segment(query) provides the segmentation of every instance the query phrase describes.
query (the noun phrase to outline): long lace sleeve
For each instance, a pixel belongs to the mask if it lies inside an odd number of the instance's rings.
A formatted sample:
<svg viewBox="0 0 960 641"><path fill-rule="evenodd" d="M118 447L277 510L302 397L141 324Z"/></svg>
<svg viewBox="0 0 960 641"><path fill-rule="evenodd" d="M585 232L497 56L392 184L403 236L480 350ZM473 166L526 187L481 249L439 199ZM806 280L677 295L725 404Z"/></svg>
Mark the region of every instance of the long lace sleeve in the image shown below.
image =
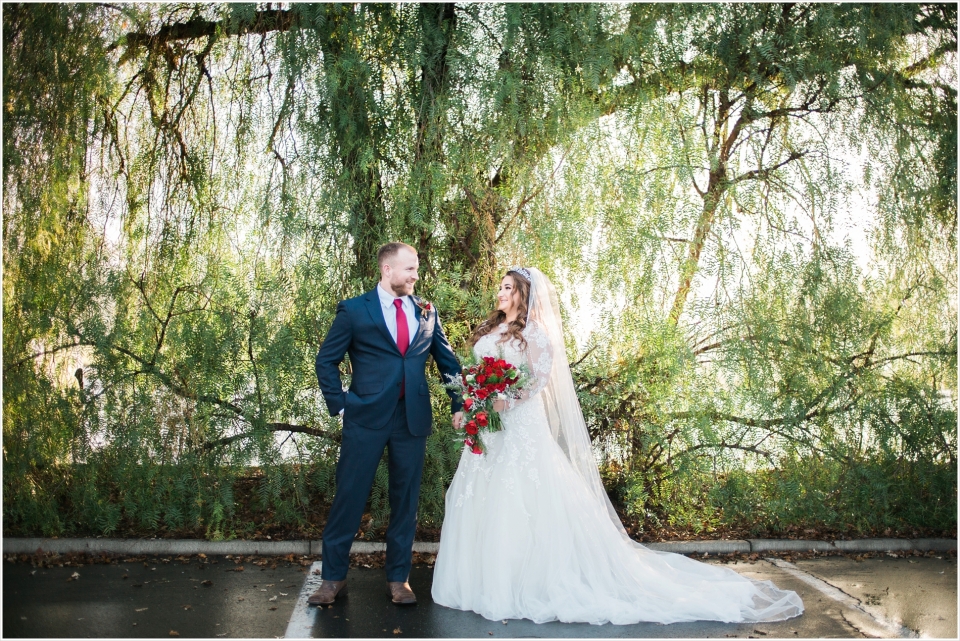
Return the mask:
<svg viewBox="0 0 960 641"><path fill-rule="evenodd" d="M527 343L526 352L526 364L529 370L531 379L518 399L510 399L505 402L507 410L512 409L517 405L530 399L542 390L549 381L553 363L553 352L550 340L544 331L535 321L530 321L524 331L524 337Z"/></svg>

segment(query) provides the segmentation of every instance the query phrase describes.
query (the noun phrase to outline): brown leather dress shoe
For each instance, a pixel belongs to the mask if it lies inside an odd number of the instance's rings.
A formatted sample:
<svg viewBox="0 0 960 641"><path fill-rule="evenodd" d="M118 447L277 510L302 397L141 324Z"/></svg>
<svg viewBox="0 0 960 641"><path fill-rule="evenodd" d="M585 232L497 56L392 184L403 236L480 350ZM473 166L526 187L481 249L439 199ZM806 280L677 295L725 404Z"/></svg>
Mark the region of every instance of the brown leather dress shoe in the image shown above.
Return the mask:
<svg viewBox="0 0 960 641"><path fill-rule="evenodd" d="M313 594L309 596L307 602L311 605L325 605L332 604L335 600L337 596L346 595L346 580L338 581L333 581L323 580L319 588Z"/></svg>
<svg viewBox="0 0 960 641"><path fill-rule="evenodd" d="M417 602L415 595L410 587L408 582L388 582L387 585L388 596L390 596L393 603L399 605L415 605Z"/></svg>

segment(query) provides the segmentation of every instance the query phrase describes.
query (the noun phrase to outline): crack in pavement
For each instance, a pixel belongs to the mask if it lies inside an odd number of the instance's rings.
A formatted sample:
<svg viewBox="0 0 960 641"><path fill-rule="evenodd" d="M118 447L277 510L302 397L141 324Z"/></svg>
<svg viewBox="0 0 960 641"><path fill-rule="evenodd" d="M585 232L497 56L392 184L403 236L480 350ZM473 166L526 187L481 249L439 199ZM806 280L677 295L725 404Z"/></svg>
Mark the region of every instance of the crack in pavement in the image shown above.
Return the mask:
<svg viewBox="0 0 960 641"><path fill-rule="evenodd" d="M848 616L841 611L841 615L844 620L864 635L880 637L916 638L920 636L914 631L899 624L892 622L881 616L873 614L864 608L861 601L841 589L818 577L802 570L795 565L784 560L767 557L766 561L783 570L817 590L847 608Z"/></svg>
<svg viewBox="0 0 960 641"><path fill-rule="evenodd" d="M853 622L849 620L843 609L842 608L839 612L841 618L845 624L846 624L856 632L862 637L866 636Z"/></svg>

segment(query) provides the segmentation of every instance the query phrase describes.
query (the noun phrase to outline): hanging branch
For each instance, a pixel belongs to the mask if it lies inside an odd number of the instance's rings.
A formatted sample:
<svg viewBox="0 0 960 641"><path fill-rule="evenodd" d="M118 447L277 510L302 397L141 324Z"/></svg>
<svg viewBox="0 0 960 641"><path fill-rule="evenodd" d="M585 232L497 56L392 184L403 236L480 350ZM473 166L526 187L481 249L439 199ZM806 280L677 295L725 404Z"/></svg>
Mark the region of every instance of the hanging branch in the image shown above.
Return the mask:
<svg viewBox="0 0 960 641"><path fill-rule="evenodd" d="M140 48L159 50L161 46L173 41L190 40L221 35L236 36L251 34L265 34L276 31L287 31L299 23L299 14L291 10L269 10L254 12L252 20L236 20L210 21L196 18L183 22L164 25L154 35L143 32L129 32L105 49L109 53L122 46L127 47L121 61L128 59Z"/></svg>

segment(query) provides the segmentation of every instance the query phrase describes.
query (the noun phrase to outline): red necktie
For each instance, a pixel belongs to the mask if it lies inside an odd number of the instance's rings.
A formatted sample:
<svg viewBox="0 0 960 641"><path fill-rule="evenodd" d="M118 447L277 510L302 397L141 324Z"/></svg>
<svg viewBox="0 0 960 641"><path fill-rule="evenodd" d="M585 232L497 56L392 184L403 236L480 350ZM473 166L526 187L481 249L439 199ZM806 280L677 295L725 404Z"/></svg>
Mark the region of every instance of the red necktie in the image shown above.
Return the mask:
<svg viewBox="0 0 960 641"><path fill-rule="evenodd" d="M400 354L404 356L409 344L409 330L406 316L402 307L402 300L398 298L393 301L396 308L397 334L397 343Z"/></svg>
<svg viewBox="0 0 960 641"><path fill-rule="evenodd" d="M402 356L405 355L409 344L409 330L406 316L402 308L402 302L399 298L394 300L394 304L396 308L397 336L397 346ZM403 398L405 391L405 383L403 379L401 381L401 389L399 398Z"/></svg>

